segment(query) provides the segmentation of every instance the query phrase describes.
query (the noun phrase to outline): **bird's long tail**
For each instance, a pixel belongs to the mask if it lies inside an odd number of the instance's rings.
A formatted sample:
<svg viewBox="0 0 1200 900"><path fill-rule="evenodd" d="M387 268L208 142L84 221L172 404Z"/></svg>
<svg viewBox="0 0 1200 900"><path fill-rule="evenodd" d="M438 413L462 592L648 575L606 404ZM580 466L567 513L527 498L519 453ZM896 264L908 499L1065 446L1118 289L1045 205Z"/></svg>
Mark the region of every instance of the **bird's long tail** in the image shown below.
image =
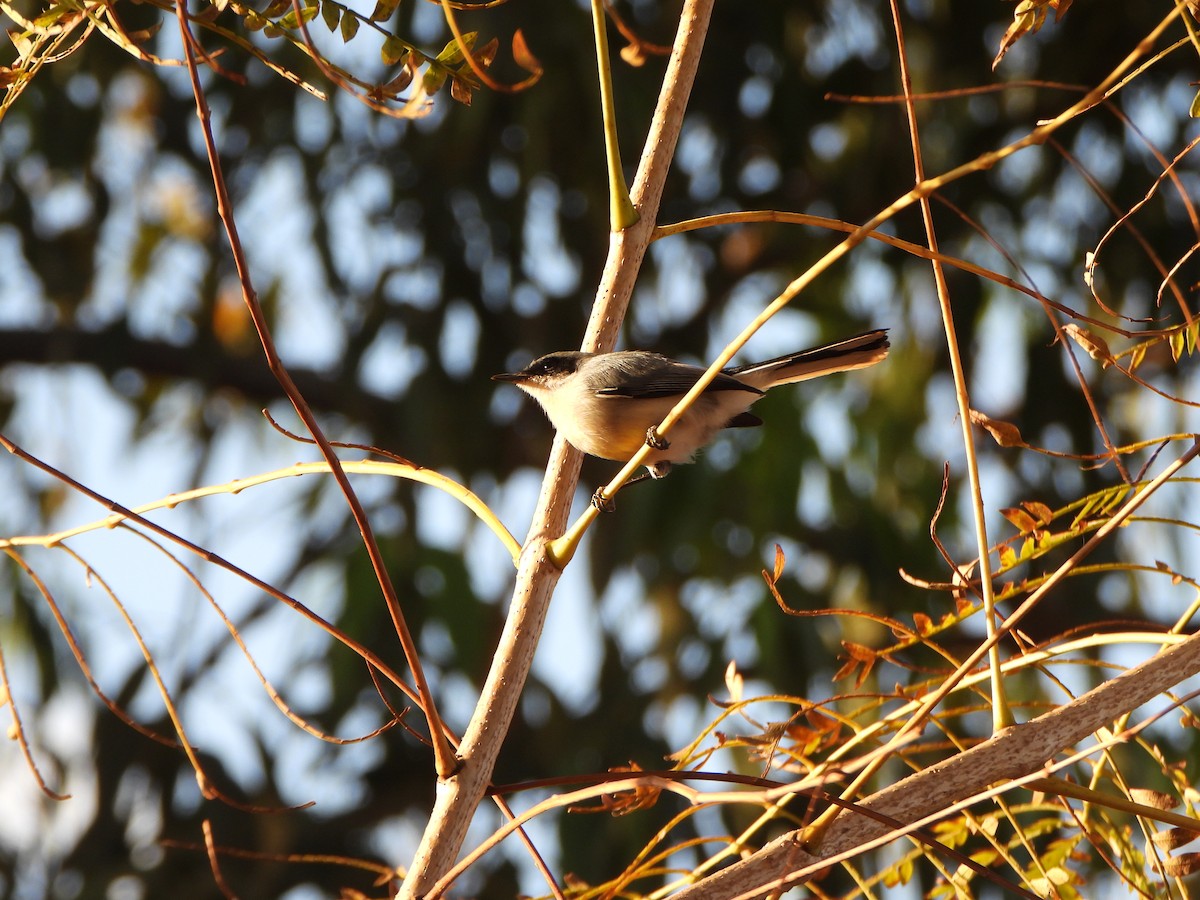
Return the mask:
<svg viewBox="0 0 1200 900"><path fill-rule="evenodd" d="M784 384L797 382L833 373L863 368L876 364L886 357L890 346L886 329L867 332L836 342L769 360L724 370L730 375L761 390Z"/></svg>

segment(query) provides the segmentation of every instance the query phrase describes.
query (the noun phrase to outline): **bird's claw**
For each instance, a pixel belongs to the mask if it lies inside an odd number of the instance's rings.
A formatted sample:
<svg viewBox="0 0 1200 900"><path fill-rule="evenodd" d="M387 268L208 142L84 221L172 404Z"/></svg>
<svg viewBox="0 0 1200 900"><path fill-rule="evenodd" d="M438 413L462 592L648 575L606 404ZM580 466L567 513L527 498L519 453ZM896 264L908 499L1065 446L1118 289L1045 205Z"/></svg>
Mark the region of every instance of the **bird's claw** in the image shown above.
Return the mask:
<svg viewBox="0 0 1200 900"><path fill-rule="evenodd" d="M592 505L600 512L605 513L610 513L615 512L616 506L614 499L606 496L603 492L603 488L598 488L593 494L591 500Z"/></svg>
<svg viewBox="0 0 1200 900"><path fill-rule="evenodd" d="M655 426L650 426L647 431L645 441L647 445L656 450L664 451L670 448L670 443L666 438L659 435Z"/></svg>

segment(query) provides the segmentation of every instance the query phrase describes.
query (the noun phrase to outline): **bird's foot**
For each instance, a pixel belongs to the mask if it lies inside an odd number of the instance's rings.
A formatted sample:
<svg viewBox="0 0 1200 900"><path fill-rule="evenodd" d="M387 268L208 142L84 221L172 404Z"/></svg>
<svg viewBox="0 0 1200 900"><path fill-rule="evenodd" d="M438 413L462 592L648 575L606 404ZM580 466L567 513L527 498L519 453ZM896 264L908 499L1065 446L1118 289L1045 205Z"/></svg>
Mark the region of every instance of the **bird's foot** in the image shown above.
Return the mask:
<svg viewBox="0 0 1200 900"><path fill-rule="evenodd" d="M663 451L667 450L671 446L669 441L665 438L659 435L655 426L652 426L647 429L645 441L647 445L656 450Z"/></svg>
<svg viewBox="0 0 1200 900"><path fill-rule="evenodd" d="M610 513L615 512L616 507L615 500L607 496L603 492L603 488L597 488L593 494L591 500L592 505L601 513Z"/></svg>

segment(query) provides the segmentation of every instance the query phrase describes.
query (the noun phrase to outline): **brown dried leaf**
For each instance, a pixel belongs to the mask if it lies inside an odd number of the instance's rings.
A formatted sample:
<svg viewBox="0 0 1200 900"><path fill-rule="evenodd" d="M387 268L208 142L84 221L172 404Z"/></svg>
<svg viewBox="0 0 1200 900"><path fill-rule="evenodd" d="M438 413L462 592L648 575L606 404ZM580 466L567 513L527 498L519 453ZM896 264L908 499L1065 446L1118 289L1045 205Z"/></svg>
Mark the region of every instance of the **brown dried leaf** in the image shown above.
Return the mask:
<svg viewBox="0 0 1200 900"><path fill-rule="evenodd" d="M529 49L522 31L518 29L513 33L512 44L512 52L515 63L524 70L536 76L540 76L543 72L543 68L540 62Z"/></svg>
<svg viewBox="0 0 1200 900"><path fill-rule="evenodd" d="M779 544L775 544L775 552L773 572L771 579L772 584L777 584L784 571L786 559L783 549Z"/></svg>
<svg viewBox="0 0 1200 900"><path fill-rule="evenodd" d="M629 43L620 50L620 57L629 65L633 67L641 67L647 61L647 57L641 45L636 43Z"/></svg>
<svg viewBox="0 0 1200 900"><path fill-rule="evenodd" d="M450 83L451 95L453 99L467 106L471 105L472 95L472 87L462 79L455 77L450 77Z"/></svg>
<svg viewBox="0 0 1200 900"><path fill-rule="evenodd" d="M380 88L381 93L390 97L396 97L411 84L414 76L414 71L410 66L404 65L396 76Z"/></svg>
<svg viewBox="0 0 1200 900"><path fill-rule="evenodd" d="M934 625L932 619L927 614L916 612L913 616L914 625L917 633L923 636L928 634L934 630Z"/></svg>
<svg viewBox="0 0 1200 900"><path fill-rule="evenodd" d="M1161 849L1168 852L1193 841L1200 837L1200 832L1182 828L1172 828L1155 833L1151 838L1154 844Z"/></svg>
<svg viewBox="0 0 1200 900"><path fill-rule="evenodd" d="M1022 0L1017 5L1014 11L1014 19L1002 38L997 54L991 64L994 71L1008 51L1019 39L1027 34L1036 33L1044 23L1046 12L1046 0Z"/></svg>
<svg viewBox="0 0 1200 900"><path fill-rule="evenodd" d="M1054 518L1054 514L1050 507L1044 503L1037 501L1023 501L1021 505L1032 515L1034 516L1041 525L1048 525Z"/></svg>
<svg viewBox="0 0 1200 900"><path fill-rule="evenodd" d="M1037 530L1039 523L1030 515L1022 509L1014 508L1001 508L1000 513L1022 533L1031 533Z"/></svg>
<svg viewBox="0 0 1200 900"><path fill-rule="evenodd" d="M874 650L863 645L843 640L842 645L848 656L847 662L835 673L834 680L840 680L861 667L855 682L855 688L861 687L868 676L878 656Z"/></svg>
<svg viewBox="0 0 1200 900"><path fill-rule="evenodd" d="M498 38L492 38L482 47L475 51L474 56L475 60L481 67L485 68L489 67L494 60L498 52L499 42Z"/></svg>
<svg viewBox="0 0 1200 900"><path fill-rule="evenodd" d="M1019 430L1016 426L1008 422L992 418L976 410L970 409L970 416L972 423L986 429L1000 447L1013 447L1022 448L1027 446L1023 439Z"/></svg>
<svg viewBox="0 0 1200 900"><path fill-rule="evenodd" d="M1194 852L1171 857L1163 861L1163 872L1170 877L1186 877L1200 870L1200 853Z"/></svg>
<svg viewBox="0 0 1200 900"><path fill-rule="evenodd" d="M1129 792L1130 799L1137 803L1161 810L1171 810L1179 804L1179 799L1169 794L1151 789L1139 788L1132 788Z"/></svg>
<svg viewBox="0 0 1200 900"><path fill-rule="evenodd" d="M1063 331L1070 337L1095 360L1101 363L1102 368L1106 368L1114 363L1113 356L1105 340L1097 335L1073 323L1069 323L1063 326Z"/></svg>

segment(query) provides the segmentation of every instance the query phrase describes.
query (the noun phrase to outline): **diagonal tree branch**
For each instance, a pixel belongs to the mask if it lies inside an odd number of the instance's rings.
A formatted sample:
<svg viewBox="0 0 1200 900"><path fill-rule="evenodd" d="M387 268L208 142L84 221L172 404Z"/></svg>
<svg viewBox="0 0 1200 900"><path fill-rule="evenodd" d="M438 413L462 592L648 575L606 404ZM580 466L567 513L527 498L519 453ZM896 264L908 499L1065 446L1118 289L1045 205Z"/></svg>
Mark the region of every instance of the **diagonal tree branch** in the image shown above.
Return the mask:
<svg viewBox="0 0 1200 900"><path fill-rule="evenodd" d="M860 804L895 820L911 823L949 811L957 803L986 791L991 785L1036 774L1056 755L1200 671L1200 634L1196 634L1069 703L1027 723L1001 731L989 741L921 771L867 798ZM744 860L673 895L679 900L709 900L758 897L806 881L827 866L827 862L888 834L888 827L846 811L836 817L822 836L819 848L809 848L803 829L787 833ZM1132 515L1151 495L1200 454L1199 437L1186 452L1132 497L1085 545L997 628L995 635L979 647L924 703L923 707L893 739L893 744L943 698L969 668L975 665L998 638L1004 634L1081 559Z"/></svg>
<svg viewBox="0 0 1200 900"><path fill-rule="evenodd" d="M863 801L862 805L885 816L911 823L949 809L955 803L986 790L989 786L1038 773L1055 755L1186 679L1200 673L1200 635L1194 635L1065 705L1022 725L1006 729L987 742L930 767L888 787ZM835 821L818 852L806 849L801 832L793 831L772 841L752 856L674 895L674 900L712 900L737 897L745 900L778 892L808 880L828 866L828 860L888 834L892 829L875 819L846 812Z"/></svg>
<svg viewBox="0 0 1200 900"><path fill-rule="evenodd" d="M519 566L510 611L476 710L465 732L459 750L461 767L452 777L442 780L426 831L403 887L402 897L420 897L452 866L464 841L469 823L484 795L501 746L508 731L540 637L550 599L562 571L548 553L547 543L565 529L581 463L581 454L557 436L552 449L543 486ZM583 343L584 350L611 350L615 345L640 267L653 233L666 176L680 132L684 112L699 62L714 0L686 0L677 35L630 197L641 218L633 225L610 236L610 248Z"/></svg>

